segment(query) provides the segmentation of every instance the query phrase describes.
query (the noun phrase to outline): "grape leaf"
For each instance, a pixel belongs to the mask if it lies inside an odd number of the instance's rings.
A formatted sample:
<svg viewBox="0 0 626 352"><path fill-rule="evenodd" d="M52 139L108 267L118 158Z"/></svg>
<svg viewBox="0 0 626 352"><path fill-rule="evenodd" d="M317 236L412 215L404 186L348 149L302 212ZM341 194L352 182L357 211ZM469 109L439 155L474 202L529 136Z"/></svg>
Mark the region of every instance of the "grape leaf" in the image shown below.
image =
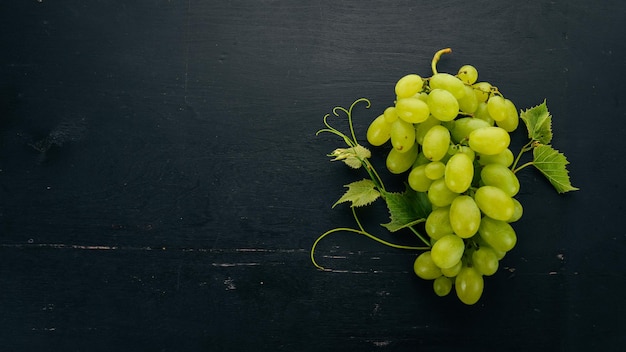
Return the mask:
<svg viewBox="0 0 626 352"><path fill-rule="evenodd" d="M356 145L355 147L347 148L339 148L335 150L327 156L334 157L331 161L335 161L342 160L344 163L352 168L356 169L361 168L362 164L361 160L371 157L371 152L366 148L360 145Z"/></svg>
<svg viewBox="0 0 626 352"><path fill-rule="evenodd" d="M351 203L351 207L356 207L365 206L370 204L381 196L374 183L374 182L368 179L363 180L354 182L344 186L348 188L344 195L332 206L334 208L338 204L349 201Z"/></svg>
<svg viewBox="0 0 626 352"><path fill-rule="evenodd" d="M390 231L394 232L406 227L419 223L424 221L431 211L431 204L426 194L422 192L416 192L407 185L406 189L403 193L385 192L384 196L390 215L390 222L382 225Z"/></svg>
<svg viewBox="0 0 626 352"><path fill-rule="evenodd" d="M520 117L525 123L528 130L528 135L531 140L535 140L547 145L552 141L552 132L551 123L552 117L547 108L545 99L543 103L534 107L521 112Z"/></svg>
<svg viewBox="0 0 626 352"><path fill-rule="evenodd" d="M564 154L548 145L538 145L533 150L533 160L532 164L544 175L559 193L564 193L570 191L580 190L579 189L571 185L568 171L565 165L569 164Z"/></svg>

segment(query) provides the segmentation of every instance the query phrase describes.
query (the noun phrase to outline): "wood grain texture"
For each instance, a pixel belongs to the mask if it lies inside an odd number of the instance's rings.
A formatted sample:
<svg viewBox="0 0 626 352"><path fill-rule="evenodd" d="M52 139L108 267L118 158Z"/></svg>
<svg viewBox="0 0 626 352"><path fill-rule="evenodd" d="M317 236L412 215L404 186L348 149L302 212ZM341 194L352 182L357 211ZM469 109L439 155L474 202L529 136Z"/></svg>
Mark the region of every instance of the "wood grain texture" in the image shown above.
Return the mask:
<svg viewBox="0 0 626 352"><path fill-rule="evenodd" d="M538 351L619 350L624 344L625 310L623 302L626 239L619 222L623 211L622 154L624 147L624 60L626 47L620 33L626 8L623 2L547 1L500 3L485 1L311 1L53 1L7 1L0 12L0 305L0 345L8 351L342 351L348 349L372 351ZM431 55L444 46L455 51L440 62L440 70L453 71L467 62L476 65L482 78L495 84L522 109L546 100L554 117L555 147L569 155L573 183L582 191L559 197L536 172L521 174L524 217L516 226L520 243L503 261L500 272L487 280L484 298L474 307L463 306L453 297L435 298L429 283L417 279L411 271L415 253L389 249L355 235L337 233L320 244L318 260L333 271L318 272L309 261L309 248L317 236L332 227L353 225L346 207L331 208L346 184L364 176L327 161L326 154L340 145L332 136L315 136L325 114L362 96L372 100L372 109L357 109L357 132L362 136L368 122L393 101L393 83L408 71L428 75ZM375 228L387 217L382 206L364 212L367 228ZM398 242L413 243L412 236L401 234L388 237Z"/></svg>

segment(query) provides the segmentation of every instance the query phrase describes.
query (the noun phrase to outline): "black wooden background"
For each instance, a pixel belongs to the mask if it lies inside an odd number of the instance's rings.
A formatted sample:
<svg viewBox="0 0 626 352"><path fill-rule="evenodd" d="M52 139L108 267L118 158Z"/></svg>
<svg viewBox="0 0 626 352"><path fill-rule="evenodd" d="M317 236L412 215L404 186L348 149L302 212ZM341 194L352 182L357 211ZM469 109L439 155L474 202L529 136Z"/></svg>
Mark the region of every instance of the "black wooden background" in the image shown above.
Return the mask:
<svg viewBox="0 0 626 352"><path fill-rule="evenodd" d="M626 2L616 0L604 1L279 1L152 0L146 1L5 0L0 2L0 349L4 351L431 351L620 351L626 342L624 294L626 235L623 227L626 43L623 39ZM335 234L320 244L317 260L334 271L320 272L309 261L309 249L317 236L330 228L354 225L347 206L331 207L348 183L365 177L324 156L342 143L331 135L315 136L324 115L361 97L370 98L373 107L355 109L356 130L362 137L368 122L392 102L394 81L408 72L429 76L432 53L446 46L454 50L439 63L439 70L453 73L466 62L479 68L480 78L496 85L523 110L546 100L553 117L554 147L568 155L573 184L582 191L559 196L534 169L521 172L524 218L515 225L520 239L495 276L488 278L481 302L466 307L453 296L439 298L411 272L415 253L388 248L353 234ZM387 220L383 206L362 212L370 227ZM384 237L400 243L415 243L409 234Z"/></svg>

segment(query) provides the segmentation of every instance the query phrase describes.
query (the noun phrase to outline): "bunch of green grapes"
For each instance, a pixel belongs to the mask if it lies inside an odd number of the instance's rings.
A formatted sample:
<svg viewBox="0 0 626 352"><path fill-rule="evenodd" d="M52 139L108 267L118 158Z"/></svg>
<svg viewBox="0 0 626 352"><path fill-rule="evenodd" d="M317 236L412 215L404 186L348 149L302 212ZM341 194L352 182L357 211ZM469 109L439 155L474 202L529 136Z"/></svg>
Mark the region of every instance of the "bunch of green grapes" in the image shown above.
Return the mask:
<svg viewBox="0 0 626 352"><path fill-rule="evenodd" d="M434 292L441 297L449 294L454 286L458 298L465 304L475 304L483 294L484 276L493 275L498 270L499 262L516 244L517 238L511 223L521 218L523 210L522 205L514 198L521 185L510 167L515 159L509 147L510 135L519 125L519 114L514 104L488 82L477 82L478 73L475 67L467 65L461 67L456 75L436 72L427 79L415 74L409 74L399 79L395 86L396 102L368 125L367 140L372 146L381 146L389 141L392 146L386 159L386 167L393 174L407 174L408 185L416 191L426 193L433 209L425 223L425 230L431 242L431 248L417 257L414 263L414 272L421 278L433 281Z"/></svg>

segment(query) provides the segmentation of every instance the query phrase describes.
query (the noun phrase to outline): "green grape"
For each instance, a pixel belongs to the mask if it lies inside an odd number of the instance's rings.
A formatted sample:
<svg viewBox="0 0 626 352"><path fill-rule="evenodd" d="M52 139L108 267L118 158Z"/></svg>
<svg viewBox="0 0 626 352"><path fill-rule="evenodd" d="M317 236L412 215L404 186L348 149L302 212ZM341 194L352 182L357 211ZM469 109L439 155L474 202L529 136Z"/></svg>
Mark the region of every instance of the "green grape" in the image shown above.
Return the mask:
<svg viewBox="0 0 626 352"><path fill-rule="evenodd" d="M456 152L465 154L471 159L472 163L475 159L476 154L475 153L471 148L467 146L460 145L457 147L458 151Z"/></svg>
<svg viewBox="0 0 626 352"><path fill-rule="evenodd" d="M456 99L462 98L465 94L465 84L458 78L450 74L446 73L437 73L432 76L429 81L429 85L431 90L440 89L450 92Z"/></svg>
<svg viewBox="0 0 626 352"><path fill-rule="evenodd" d="M487 108L487 104L486 102L483 102L479 103L473 115L475 117L474 118L486 121L490 126L493 126L495 122L491 116L490 116Z"/></svg>
<svg viewBox="0 0 626 352"><path fill-rule="evenodd" d="M383 114L386 122L389 124L391 124L395 122L398 118L397 112L395 107L393 106L385 109Z"/></svg>
<svg viewBox="0 0 626 352"><path fill-rule="evenodd" d="M437 240L445 236L453 233L453 229L450 222L449 212L450 208L449 206L444 206L446 207L441 207L434 210L427 216L425 224L425 231L432 239Z"/></svg>
<svg viewBox="0 0 626 352"><path fill-rule="evenodd" d="M479 128L492 126L488 122L481 119L470 117L463 117L456 120L455 121L454 127L450 130L452 139L455 143L459 143L464 140L468 138L469 134L473 131Z"/></svg>
<svg viewBox="0 0 626 352"><path fill-rule="evenodd" d="M418 166L427 164L431 162L430 160L426 158L426 156L422 153L418 153L418 155L412 167L416 167Z"/></svg>
<svg viewBox="0 0 626 352"><path fill-rule="evenodd" d="M514 156L512 152L509 148L507 148L500 153L493 155L488 155L478 154L478 161L480 165L497 164L503 165L503 166L507 167L511 166L514 160Z"/></svg>
<svg viewBox="0 0 626 352"><path fill-rule="evenodd" d="M425 172L426 177L432 180L436 180L444 176L446 166L443 162L439 161L432 161L426 165Z"/></svg>
<svg viewBox="0 0 626 352"><path fill-rule="evenodd" d="M422 92L420 93L415 95L415 97L416 97L421 100L425 102L427 101L428 93L424 92Z"/></svg>
<svg viewBox="0 0 626 352"><path fill-rule="evenodd" d="M411 149L405 153L400 152L395 149L391 149L386 159L386 166L389 171L394 174L400 174L407 171L411 168L417 157L418 153L418 147L415 143Z"/></svg>
<svg viewBox="0 0 626 352"><path fill-rule="evenodd" d="M428 198L430 200L431 204L438 207L442 207L450 205L454 199L459 195L452 191L447 187L443 178L437 180L433 181L427 192Z"/></svg>
<svg viewBox="0 0 626 352"><path fill-rule="evenodd" d="M375 119L371 122L368 128L366 136L367 140L371 145L375 146L379 146L390 140L391 124L387 123L385 119L384 115L380 115Z"/></svg>
<svg viewBox="0 0 626 352"><path fill-rule="evenodd" d="M454 144L450 144L448 148L447 155L451 156L457 153L458 151L458 145ZM450 130L450 127L444 125L444 126Z"/></svg>
<svg viewBox="0 0 626 352"><path fill-rule="evenodd" d="M510 141L510 136L507 131L499 127L493 126L488 127L484 127L476 129L469 134L469 146L475 151L482 154L493 155L500 153L509 147Z"/></svg>
<svg viewBox="0 0 626 352"><path fill-rule="evenodd" d="M477 81L478 75L477 69L474 66L470 65L463 65L459 70L457 74L457 76L460 80L466 84L471 85L475 83Z"/></svg>
<svg viewBox="0 0 626 352"><path fill-rule="evenodd" d="M398 80L395 86L395 93L399 99L410 97L418 93L422 88L423 84L423 80L419 75L415 74L408 74Z"/></svg>
<svg viewBox="0 0 626 352"><path fill-rule="evenodd" d="M506 192L497 187L487 185L478 188L474 195L474 200L482 212L489 217L498 220L506 221L512 217L514 213L515 207L513 200Z"/></svg>
<svg viewBox="0 0 626 352"><path fill-rule="evenodd" d="M453 234L450 235L446 235L435 242L431 249L431 257L436 266L440 268L450 268L457 264L462 258L465 248L464 240Z"/></svg>
<svg viewBox="0 0 626 352"><path fill-rule="evenodd" d="M489 98L490 93L492 88L491 84L487 82L480 82L472 85L475 94L479 103L482 102L486 102Z"/></svg>
<svg viewBox="0 0 626 352"><path fill-rule="evenodd" d="M452 155L447 152L446 152L443 157L443 158L438 161L440 161L445 164L446 164Z"/></svg>
<svg viewBox="0 0 626 352"><path fill-rule="evenodd" d="M449 278L444 276L440 276L433 281L433 287L434 291L437 296L441 297L445 296L449 294L452 288L452 280Z"/></svg>
<svg viewBox="0 0 626 352"><path fill-rule="evenodd" d="M476 244L481 248L488 248L492 250L495 254L497 259L501 260L505 257L506 253L505 251L501 251L494 248L489 245L482 237L482 236L479 235L472 238L474 239Z"/></svg>
<svg viewBox="0 0 626 352"><path fill-rule="evenodd" d="M445 167L445 173L444 178L447 188L456 193L463 193L470 187L474 174L474 167L470 156L464 153L457 153L449 159Z"/></svg>
<svg viewBox="0 0 626 352"><path fill-rule="evenodd" d="M443 126L440 125L436 125L431 127L425 135L423 140L422 147L422 151L427 158L432 161L438 161L442 159L447 153L450 143L451 138L449 130Z"/></svg>
<svg viewBox="0 0 626 352"><path fill-rule="evenodd" d="M518 128L519 122L519 116L516 108L513 102L508 99L505 99L506 116L503 120L495 122L498 126L504 129L508 132L512 132Z"/></svg>
<svg viewBox="0 0 626 352"><path fill-rule="evenodd" d="M441 121L437 119L433 116L432 115L428 117L428 119L423 122L416 125L416 140L420 145L423 144L423 139L426 134L430 129L432 127L436 125L440 125Z"/></svg>
<svg viewBox="0 0 626 352"><path fill-rule="evenodd" d="M455 120L451 120L449 121L443 121L442 120L441 125L445 127L449 130L452 130L454 127L456 123L456 121Z"/></svg>
<svg viewBox="0 0 626 352"><path fill-rule="evenodd" d="M469 238L476 234L480 225L481 219L481 213L473 198L467 195L461 195L454 199L451 204L449 211L450 217L450 223L456 235L462 238Z"/></svg>
<svg viewBox="0 0 626 352"><path fill-rule="evenodd" d="M508 223L504 221L496 220L487 216L483 217L478 231L481 237L489 246L498 251L504 252L508 252L515 246L517 239L516 234L512 226Z"/></svg>
<svg viewBox="0 0 626 352"><path fill-rule="evenodd" d="M453 266L449 268L441 269L442 274L447 277L452 278L458 275L463 266L463 262L461 259L458 263Z"/></svg>
<svg viewBox="0 0 626 352"><path fill-rule="evenodd" d="M463 86L466 92L464 96L458 100L460 110L465 113L471 114L475 112L478 106L478 101L475 94L474 95L473 89L469 86Z"/></svg>
<svg viewBox="0 0 626 352"><path fill-rule="evenodd" d="M493 163L495 164L488 164L484 166L481 172L481 178L484 184L497 187L503 190L508 196L512 197L516 195L520 188L520 184L516 175L507 167L503 165Z"/></svg>
<svg viewBox="0 0 626 352"><path fill-rule="evenodd" d="M504 258L507 252L503 251L499 251L495 249L492 248L492 249L496 255L497 259L500 261Z"/></svg>
<svg viewBox="0 0 626 352"><path fill-rule="evenodd" d="M415 129L412 124L401 119L397 119L391 126L390 137L392 145L397 151L402 153L407 152L412 148L416 141L415 136Z"/></svg>
<svg viewBox="0 0 626 352"><path fill-rule="evenodd" d="M486 276L490 276L496 273L498 269L499 265L499 260L495 252L492 248L488 247L481 247L472 253L472 264L481 274Z"/></svg>
<svg viewBox="0 0 626 352"><path fill-rule="evenodd" d="M459 104L457 100L453 94L446 90L440 89L433 89L429 94L427 100L427 104L430 110L430 113L436 118L441 121L450 121L454 119L458 114L459 110Z"/></svg>
<svg viewBox="0 0 626 352"><path fill-rule="evenodd" d="M423 101L416 97L409 97L405 98L397 99L396 106L396 110L398 117L409 123L419 123L424 121L430 116L430 112L427 103Z"/></svg>
<svg viewBox="0 0 626 352"><path fill-rule="evenodd" d="M429 188L432 183L432 180L426 176L425 171L427 164L419 165L420 166L413 167L407 178L409 186L414 190L420 192L426 192Z"/></svg>
<svg viewBox="0 0 626 352"><path fill-rule="evenodd" d="M432 248L437 241L436 239L431 238L429 239L430 247Z"/></svg>
<svg viewBox="0 0 626 352"><path fill-rule="evenodd" d="M419 255L414 262L414 271L417 276L423 279L428 280L434 280L442 275L441 270L433 261L431 255L431 251L426 251Z"/></svg>
<svg viewBox="0 0 626 352"><path fill-rule="evenodd" d="M455 288L457 296L464 304L471 305L475 304L481 297L484 287L484 281L483 277L479 271L472 267L463 267L456 277L455 282Z"/></svg>
<svg viewBox="0 0 626 352"><path fill-rule="evenodd" d="M501 121L506 119L508 114L505 102L505 100L502 96L498 95L493 95L495 96L491 96L487 102L488 111L490 115L496 122Z"/></svg>
<svg viewBox="0 0 626 352"><path fill-rule="evenodd" d="M523 213L523 207L522 205L517 199L513 198L512 199L515 205L515 209L512 217L507 220L509 223L518 221L522 217Z"/></svg>

